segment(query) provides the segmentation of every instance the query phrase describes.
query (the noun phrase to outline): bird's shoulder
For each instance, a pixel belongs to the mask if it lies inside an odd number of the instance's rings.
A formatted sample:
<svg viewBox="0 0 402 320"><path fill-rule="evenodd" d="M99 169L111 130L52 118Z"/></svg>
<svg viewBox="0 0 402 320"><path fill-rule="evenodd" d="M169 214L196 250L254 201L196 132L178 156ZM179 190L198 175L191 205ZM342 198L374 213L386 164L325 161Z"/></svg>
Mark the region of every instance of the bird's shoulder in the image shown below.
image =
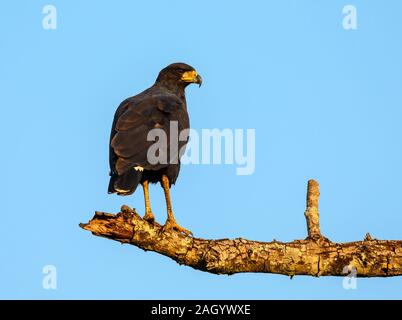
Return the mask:
<svg viewBox="0 0 402 320"><path fill-rule="evenodd" d="M185 109L185 101L180 97L168 91L157 87L153 87L137 95L123 101L116 112L116 118L115 129L118 131L123 131L138 126L136 125L147 123L152 126L165 120L171 119L171 117L175 117L176 113Z"/></svg>
<svg viewBox="0 0 402 320"><path fill-rule="evenodd" d="M140 112L147 109L156 109L165 112L169 113L173 112L178 109L185 104L183 97L181 97L164 88L154 86L138 95L133 97L130 102L134 108L138 109Z"/></svg>

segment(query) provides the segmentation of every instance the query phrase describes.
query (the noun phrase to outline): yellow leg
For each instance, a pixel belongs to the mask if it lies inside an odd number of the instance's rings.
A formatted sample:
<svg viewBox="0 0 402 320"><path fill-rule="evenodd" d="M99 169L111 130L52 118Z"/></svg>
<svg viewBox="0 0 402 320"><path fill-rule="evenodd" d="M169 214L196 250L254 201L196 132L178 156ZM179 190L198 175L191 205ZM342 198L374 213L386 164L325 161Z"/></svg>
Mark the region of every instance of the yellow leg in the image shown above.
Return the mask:
<svg viewBox="0 0 402 320"><path fill-rule="evenodd" d="M148 188L149 184L148 180L145 180L142 184L143 188L145 204L145 209L146 211L144 216L143 219L149 221L147 222L153 223L155 220L155 218L152 212L150 202L149 194L149 190Z"/></svg>
<svg viewBox="0 0 402 320"><path fill-rule="evenodd" d="M181 232L187 235L192 234L190 231L179 226L175 220L172 208L170 196L170 183L168 177L165 175L163 175L161 180L161 184L164 191L167 209L167 217L168 215L166 222L164 226L164 230L169 229L173 229L177 231Z"/></svg>

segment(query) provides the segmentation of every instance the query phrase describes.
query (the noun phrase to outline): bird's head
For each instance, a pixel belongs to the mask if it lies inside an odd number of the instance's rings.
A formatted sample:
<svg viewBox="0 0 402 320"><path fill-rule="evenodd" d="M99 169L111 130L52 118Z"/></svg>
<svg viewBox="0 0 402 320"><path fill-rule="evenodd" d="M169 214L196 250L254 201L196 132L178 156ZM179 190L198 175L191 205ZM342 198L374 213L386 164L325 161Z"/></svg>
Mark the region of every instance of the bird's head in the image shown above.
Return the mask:
<svg viewBox="0 0 402 320"><path fill-rule="evenodd" d="M187 64L183 63L173 63L161 70L156 81L156 83L164 85L168 87L176 86L185 88L188 84L195 83L201 86L202 82L202 78L198 74L194 68Z"/></svg>

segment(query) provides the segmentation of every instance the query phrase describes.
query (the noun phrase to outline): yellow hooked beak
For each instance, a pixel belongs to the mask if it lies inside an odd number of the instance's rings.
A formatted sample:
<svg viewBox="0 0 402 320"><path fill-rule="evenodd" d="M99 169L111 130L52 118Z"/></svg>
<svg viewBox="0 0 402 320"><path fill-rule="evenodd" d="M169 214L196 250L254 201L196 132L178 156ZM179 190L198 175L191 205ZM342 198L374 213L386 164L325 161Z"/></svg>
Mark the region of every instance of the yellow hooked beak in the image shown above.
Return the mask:
<svg viewBox="0 0 402 320"><path fill-rule="evenodd" d="M197 74L197 72L193 70L194 71L187 71L182 74L181 80L185 82L192 83L200 84L198 85L201 86L202 82L202 78L201 76Z"/></svg>

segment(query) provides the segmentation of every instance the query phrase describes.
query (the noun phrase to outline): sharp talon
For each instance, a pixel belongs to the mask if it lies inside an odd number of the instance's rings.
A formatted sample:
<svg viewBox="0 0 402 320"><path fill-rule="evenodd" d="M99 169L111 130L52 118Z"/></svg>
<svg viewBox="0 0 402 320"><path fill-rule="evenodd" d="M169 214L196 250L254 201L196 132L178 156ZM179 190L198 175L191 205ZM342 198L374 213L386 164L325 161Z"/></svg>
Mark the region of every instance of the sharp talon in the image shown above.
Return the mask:
<svg viewBox="0 0 402 320"><path fill-rule="evenodd" d="M192 235L194 234L190 231L180 226L175 222L170 222L168 219L165 224L162 228L161 231L164 232L171 230L175 230L176 231L184 234L188 236Z"/></svg>
<svg viewBox="0 0 402 320"><path fill-rule="evenodd" d="M152 212L150 212L146 213L143 217L143 221L144 220L152 224L154 224L155 220L155 217Z"/></svg>

